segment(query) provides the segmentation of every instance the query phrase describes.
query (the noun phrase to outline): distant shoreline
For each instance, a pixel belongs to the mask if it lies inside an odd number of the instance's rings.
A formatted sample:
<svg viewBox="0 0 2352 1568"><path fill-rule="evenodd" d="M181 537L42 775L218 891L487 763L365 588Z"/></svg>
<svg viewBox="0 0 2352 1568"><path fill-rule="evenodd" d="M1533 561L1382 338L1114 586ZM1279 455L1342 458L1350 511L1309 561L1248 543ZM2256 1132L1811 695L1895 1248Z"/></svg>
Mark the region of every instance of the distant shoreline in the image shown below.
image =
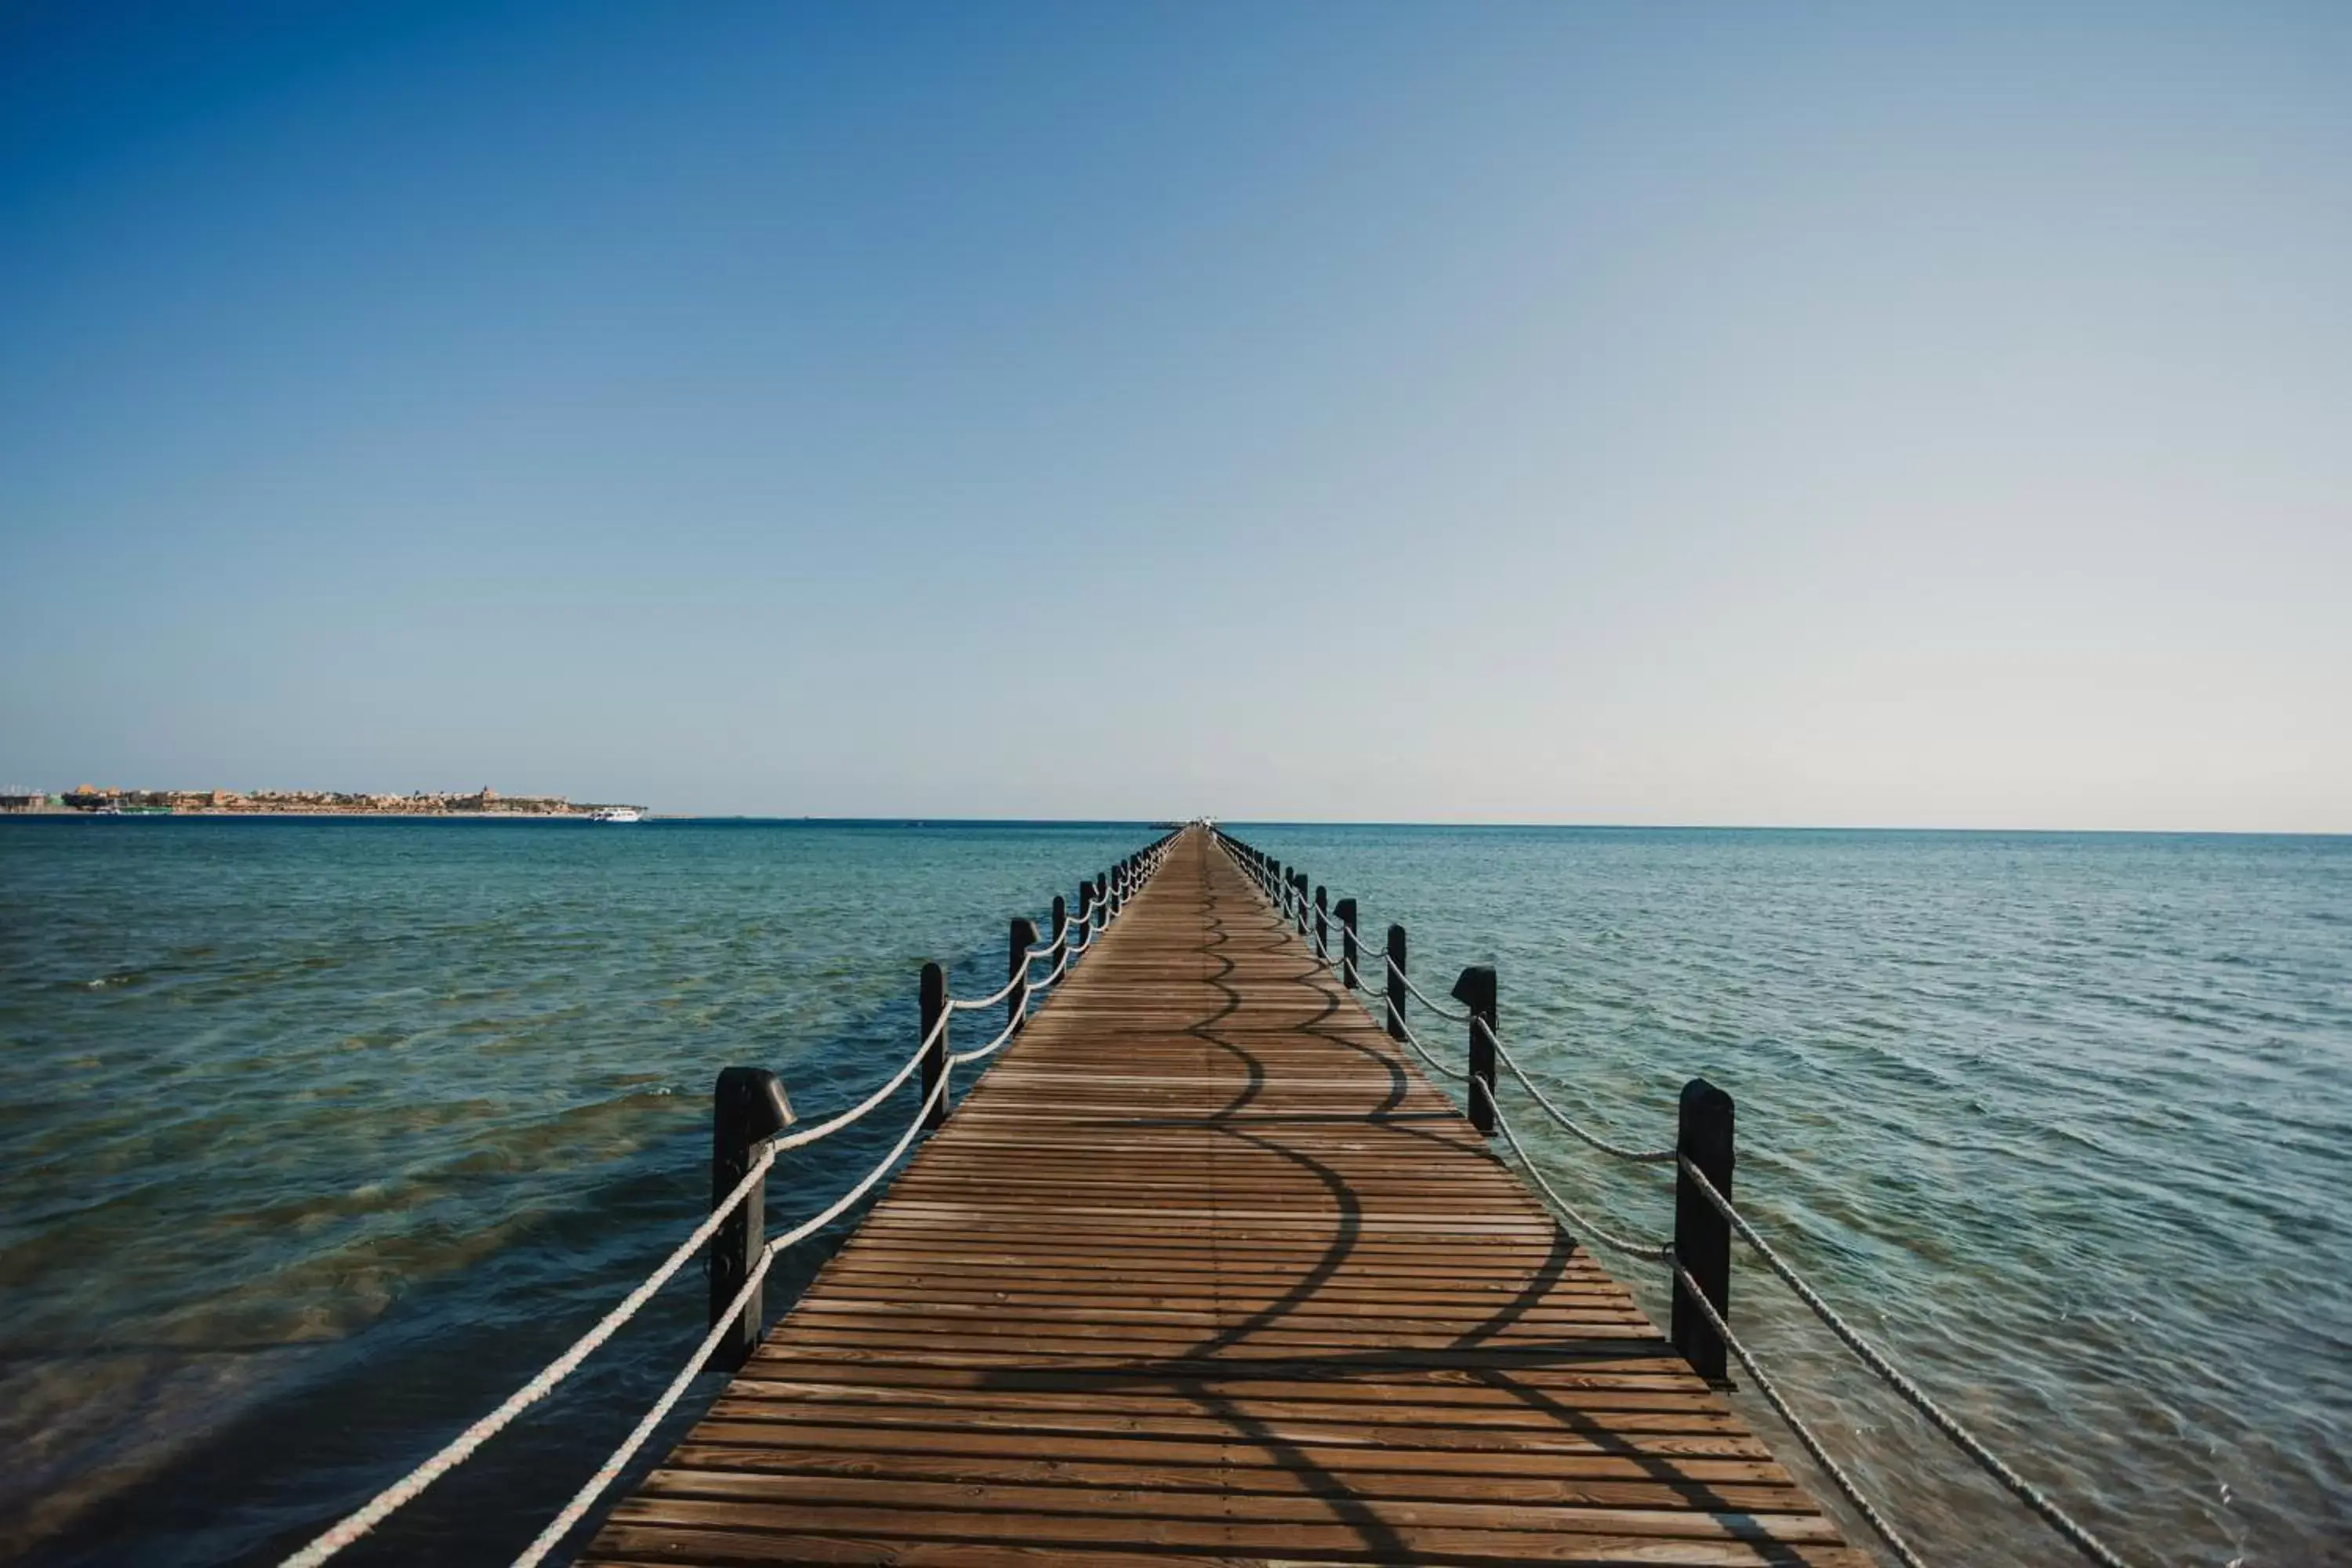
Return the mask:
<svg viewBox="0 0 2352 1568"><path fill-rule="evenodd" d="M400 810L284 809L253 810L215 809L131 809L110 813L54 805L0 812L0 821L41 819L139 820L312 820L326 819L390 821L466 820L526 822L595 822L593 808L561 812ZM657 814L646 813L641 820L656 820Z"/></svg>
<svg viewBox="0 0 2352 1568"><path fill-rule="evenodd" d="M562 795L505 795L487 785L474 791L395 792L307 789L143 788L125 789L85 784L70 790L52 791L21 786L0 790L0 816L330 817L577 818L635 821L651 815L650 807L629 803L574 800Z"/></svg>
<svg viewBox="0 0 2352 1568"><path fill-rule="evenodd" d="M2341 840L2352 837L2352 830L2337 828L2178 828L1565 822L1540 823L1257 820L1219 818L1220 823L1258 830L1457 832L1470 834L1687 835L1885 837L1936 837L1957 838L2262 838L2289 840ZM806 826L861 828L1097 828L1160 826L1148 818L1023 818L889 816L855 816L645 811L641 822ZM165 811L126 811L105 819L436 821L592 821L591 807L562 812L298 809L246 810L194 808ZM0 822L74 819L102 815L71 807L0 808Z"/></svg>

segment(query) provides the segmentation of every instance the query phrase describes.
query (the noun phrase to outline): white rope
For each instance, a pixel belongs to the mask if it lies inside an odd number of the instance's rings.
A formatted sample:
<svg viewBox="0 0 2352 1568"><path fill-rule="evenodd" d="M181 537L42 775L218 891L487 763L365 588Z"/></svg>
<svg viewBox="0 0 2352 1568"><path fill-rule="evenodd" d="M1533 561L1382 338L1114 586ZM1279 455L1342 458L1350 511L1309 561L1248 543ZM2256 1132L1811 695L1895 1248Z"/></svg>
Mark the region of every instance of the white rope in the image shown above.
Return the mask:
<svg viewBox="0 0 2352 1568"><path fill-rule="evenodd" d="M988 1045L959 1052L950 1052L947 1060L952 1065L959 1065L982 1059L992 1055L1011 1040L1024 1017L1026 1014L1009 1016L1002 1030Z"/></svg>
<svg viewBox="0 0 2352 1568"><path fill-rule="evenodd" d="M1669 1248L1664 1242L1624 1236L1611 1230L1590 1218L1561 1196L1542 1174L1517 1139L1497 1107L1494 1110L1496 1128L1517 1154L1528 1175L1551 1203L1567 1215L1584 1239L1598 1241L1607 1247L1633 1257L1654 1259L1663 1257Z"/></svg>
<svg viewBox="0 0 2352 1568"><path fill-rule="evenodd" d="M1645 1163L1678 1163L1716 1208L1827 1327L1874 1373L1975 1462L2089 1559L2106 1568L2126 1568L2124 1560L1996 1456L1853 1329L1801 1279L1692 1163L1673 1150L1643 1150L1613 1142L1587 1128L1552 1101L1513 1058L1484 1018L1441 1005L1423 993L1394 960L1382 952L1381 960L1403 990L1434 1013L1483 1033L1513 1077L1556 1123L1589 1146L1616 1158ZM1615 1234L1593 1222L1567 1202L1534 1166L1500 1110L1490 1102L1497 1128L1545 1195L1592 1239L1633 1257L1666 1257L1684 1287L1811 1454L1906 1565L1919 1568L1917 1555L1822 1449L1817 1438L1788 1405L1749 1352L1738 1342L1664 1245ZM1230 855L1253 874L1286 921L1303 916L1308 901L1296 887L1236 852L1238 842L1218 834ZM1401 1007L1396 1019L1406 1042L1431 1067L1457 1083L1471 1080L1433 1056L1403 1021ZM1337 968L1325 955L1318 939L1317 961L1322 968ZM1471 1083L1472 1094L1485 1092L1485 1085Z"/></svg>
<svg viewBox="0 0 2352 1568"><path fill-rule="evenodd" d="M1402 982L1406 991L1438 1016L1455 1022L1468 1022L1473 1016L1466 1007L1458 1012L1426 996L1412 982L1402 967L1397 964L1392 956L1383 952L1381 958L1388 971Z"/></svg>
<svg viewBox="0 0 2352 1568"><path fill-rule="evenodd" d="M690 1356L688 1363L631 1433L539 1535L516 1558L512 1568L535 1568L614 1482L704 1367L762 1282L775 1254L763 1249L740 1289Z"/></svg>
<svg viewBox="0 0 2352 1568"><path fill-rule="evenodd" d="M1830 1456L1809 1426L1799 1417L1751 1352L1737 1337L1676 1257L1667 1247L1665 1258L1684 1291L1747 1371L1757 1388L1808 1452L1907 1568L1925 1568L1925 1564L1895 1527L1869 1502L1853 1481Z"/></svg>
<svg viewBox="0 0 2352 1568"><path fill-rule="evenodd" d="M946 1010L950 1013L982 1010L1005 1003L1025 980L1025 966L1021 970L1016 970L998 991L986 997L975 999L949 998Z"/></svg>
<svg viewBox="0 0 2352 1568"><path fill-rule="evenodd" d="M1595 1134L1553 1103L1513 1058L1482 1016L1472 1019L1473 1028L1485 1035L1504 1065L1554 1121L1591 1147L1622 1160L1649 1163L1673 1163L1678 1156L1675 1149L1643 1150L1615 1143Z"/></svg>
<svg viewBox="0 0 2352 1568"><path fill-rule="evenodd" d="M2120 1557L1988 1449L1978 1438L1895 1366L1810 1287L1714 1185L1694 1161L1683 1157L1678 1163L1709 1202L1828 1328L1892 1388L1981 1468L2087 1557L2107 1568L2128 1568Z"/></svg>
<svg viewBox="0 0 2352 1568"><path fill-rule="evenodd" d="M1371 955L1366 954L1359 935L1360 970L1366 956L1375 957L1401 982L1407 992L1433 1012L1454 1022L1469 1022L1473 1016L1466 1007L1459 1011L1430 997L1421 990L1386 952ZM1292 885L1267 874L1259 878L1262 887L1283 918L1295 921L1300 910L1313 909L1311 902Z"/></svg>
<svg viewBox="0 0 2352 1568"><path fill-rule="evenodd" d="M1400 1016L1397 1022L1405 1040L1431 1068L1454 1082L1467 1082L1469 1076L1466 1070L1458 1070L1439 1059L1422 1044L1408 1024Z"/></svg>
<svg viewBox="0 0 2352 1568"><path fill-rule="evenodd" d="M944 1075L916 1111L898 1143L855 1187L817 1215L765 1245L741 1289L675 1378L631 1433L530 1544L515 1559L512 1568L535 1568L612 1485L705 1366L720 1341L744 1310L777 1255L824 1227L864 1196L903 1155L947 1086Z"/></svg>
<svg viewBox="0 0 2352 1568"><path fill-rule="evenodd" d="M1045 976L1032 983L1033 992L1042 992L1051 989L1066 975L1070 954L1065 943L1060 958L1054 970Z"/></svg>
<svg viewBox="0 0 2352 1568"><path fill-rule="evenodd" d="M856 1106L811 1128L786 1134L780 1134L767 1145L772 1153L779 1153L820 1141L863 1118L883 1102L913 1074L932 1045L940 1038L951 1014L944 1011L899 1070Z"/></svg>
<svg viewBox="0 0 2352 1568"><path fill-rule="evenodd" d="M500 1404L404 1476L283 1561L280 1568L318 1568L465 1460L555 1387L627 1322L729 1219L772 1169L778 1153L823 1140L864 1118L905 1083L940 1038L952 1014L1002 1004L1027 982L1026 962L993 996L976 1000L950 999L912 1054L893 1076L858 1105L817 1125L770 1138L755 1147L752 1165L740 1183L653 1272L574 1343ZM942 1072L893 1150L860 1183L820 1215L768 1243L732 1304L631 1436L517 1561L517 1568L529 1568L541 1561L614 1479L703 1368L727 1330L744 1310L776 1255L820 1229L862 1198L907 1151L930 1110L949 1090L950 1073ZM1066 974L1072 957L1091 942L1070 943L1066 931L1053 942L1027 950L1028 959L1059 953L1055 970L1031 991L1053 985ZM949 1056L950 1067L989 1056L1011 1038L1020 1019L1009 1018L1003 1032L986 1047ZM1081 931L1108 928L1113 913L1105 899L1095 903L1078 925ZM1139 865L1139 875L1122 885L1122 901L1130 899L1163 858L1156 852Z"/></svg>
<svg viewBox="0 0 2352 1568"><path fill-rule="evenodd" d="M359 1539L471 1455L530 1405L544 1397L631 1318L722 1225L764 1177L775 1160L773 1146L760 1151L743 1179L672 1254L641 1284L564 1352L485 1416L478 1419L427 1459L283 1562L280 1568L316 1568Z"/></svg>

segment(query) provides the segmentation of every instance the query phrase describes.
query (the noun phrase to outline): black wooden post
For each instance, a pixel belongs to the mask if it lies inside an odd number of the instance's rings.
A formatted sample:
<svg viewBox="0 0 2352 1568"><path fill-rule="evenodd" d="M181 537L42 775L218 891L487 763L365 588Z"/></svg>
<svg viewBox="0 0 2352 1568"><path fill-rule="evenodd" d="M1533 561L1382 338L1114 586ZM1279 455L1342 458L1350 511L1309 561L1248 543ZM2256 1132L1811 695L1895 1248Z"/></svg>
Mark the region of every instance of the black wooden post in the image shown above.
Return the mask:
<svg viewBox="0 0 2352 1568"><path fill-rule="evenodd" d="M1388 930L1386 947L1387 1032L1392 1039L1402 1042L1405 1039L1407 938L1405 928L1392 923Z"/></svg>
<svg viewBox="0 0 2352 1568"><path fill-rule="evenodd" d="M923 1052L920 1077L925 1103L924 1127L935 1130L943 1124L947 1110L947 1090L940 1087L948 1068L950 1026L947 1020L949 994L945 970L935 962L923 965L919 984L920 1039L930 1041Z"/></svg>
<svg viewBox="0 0 2352 1568"><path fill-rule="evenodd" d="M1359 989L1358 906L1353 897L1339 900L1333 908L1341 923L1342 932L1342 978L1345 988L1351 992Z"/></svg>
<svg viewBox="0 0 2352 1568"><path fill-rule="evenodd" d="M714 1094L711 1176L713 1211L743 1182L755 1160L758 1145L795 1120L781 1084L772 1071L734 1066L719 1072ZM709 1254L709 1323L717 1327L757 1264L764 1245L763 1184L756 1184L711 1238ZM763 1289L755 1289L714 1354L714 1364L727 1371L740 1365L756 1345L761 1319Z"/></svg>
<svg viewBox="0 0 2352 1568"><path fill-rule="evenodd" d="M1496 973L1492 965L1465 966L1451 992L1453 997L1470 1010L1468 1050L1469 1074L1467 1089L1469 1117L1475 1130L1491 1136L1495 1131L1495 1037L1496 997Z"/></svg>
<svg viewBox="0 0 2352 1568"><path fill-rule="evenodd" d="M1077 888L1078 896L1075 922L1082 936L1081 947L1091 947L1092 932L1090 925L1091 914L1092 884L1082 879Z"/></svg>
<svg viewBox="0 0 2352 1568"><path fill-rule="evenodd" d="M1729 1321L1730 1226L1678 1163L1673 1253L1724 1321ZM1686 1083L1680 1097L1676 1148L1679 1155L1696 1167L1727 1203L1732 1198L1735 1107L1731 1096L1700 1078ZM1727 1379L1727 1347L1677 1277L1674 1281L1671 1329L1672 1342L1699 1376L1720 1384Z"/></svg>
<svg viewBox="0 0 2352 1568"><path fill-rule="evenodd" d="M1101 906L1104 911L1103 923L1107 926L1110 919L1115 918L1118 912L1117 907L1107 902L1108 879L1106 874L1097 873L1094 885L1095 901L1097 906Z"/></svg>
<svg viewBox="0 0 2352 1568"><path fill-rule="evenodd" d="M1029 950L1038 940L1038 931L1034 921L1025 917L1013 917L1009 932L1008 981L1017 981L1006 1002L1008 1023L1016 1035L1024 1026L1030 992L1028 974L1030 960Z"/></svg>
<svg viewBox="0 0 2352 1568"><path fill-rule="evenodd" d="M1065 898L1057 894L1053 900L1051 916L1053 943L1057 964L1061 963L1066 957L1069 924L1067 906Z"/></svg>
<svg viewBox="0 0 2352 1568"><path fill-rule="evenodd" d="M1294 905L1297 932L1303 936L1308 931L1307 911L1308 904L1308 877L1302 871L1294 874L1293 888L1295 898Z"/></svg>
<svg viewBox="0 0 2352 1568"><path fill-rule="evenodd" d="M1328 906L1327 889L1318 883L1314 889L1315 918L1315 942L1317 957L1328 961Z"/></svg>

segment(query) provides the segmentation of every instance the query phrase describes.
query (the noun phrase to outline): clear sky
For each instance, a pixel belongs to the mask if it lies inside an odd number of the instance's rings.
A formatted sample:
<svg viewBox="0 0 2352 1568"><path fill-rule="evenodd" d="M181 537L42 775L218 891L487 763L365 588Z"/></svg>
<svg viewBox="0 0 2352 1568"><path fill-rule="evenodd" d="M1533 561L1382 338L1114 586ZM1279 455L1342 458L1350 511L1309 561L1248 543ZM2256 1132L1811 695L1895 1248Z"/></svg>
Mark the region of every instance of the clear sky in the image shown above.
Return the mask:
<svg viewBox="0 0 2352 1568"><path fill-rule="evenodd" d="M678 811L2352 830L2352 5L142 5L0 3L0 783L543 790Z"/></svg>

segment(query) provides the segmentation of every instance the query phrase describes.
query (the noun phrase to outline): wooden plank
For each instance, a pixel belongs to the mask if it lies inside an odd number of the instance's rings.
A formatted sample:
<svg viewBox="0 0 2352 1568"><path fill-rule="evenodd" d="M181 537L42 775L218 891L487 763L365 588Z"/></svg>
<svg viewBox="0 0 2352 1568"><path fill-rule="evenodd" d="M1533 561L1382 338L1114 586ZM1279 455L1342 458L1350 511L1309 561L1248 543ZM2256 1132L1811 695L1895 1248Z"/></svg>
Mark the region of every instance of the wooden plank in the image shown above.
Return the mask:
<svg viewBox="0 0 2352 1568"><path fill-rule="evenodd" d="M618 1568L793 1562L927 1563L1627 1563L1864 1564L1821 1509L1488 1148L1202 830L1193 829L1083 964L979 1081L661 1468L615 1507L583 1561Z"/></svg>

